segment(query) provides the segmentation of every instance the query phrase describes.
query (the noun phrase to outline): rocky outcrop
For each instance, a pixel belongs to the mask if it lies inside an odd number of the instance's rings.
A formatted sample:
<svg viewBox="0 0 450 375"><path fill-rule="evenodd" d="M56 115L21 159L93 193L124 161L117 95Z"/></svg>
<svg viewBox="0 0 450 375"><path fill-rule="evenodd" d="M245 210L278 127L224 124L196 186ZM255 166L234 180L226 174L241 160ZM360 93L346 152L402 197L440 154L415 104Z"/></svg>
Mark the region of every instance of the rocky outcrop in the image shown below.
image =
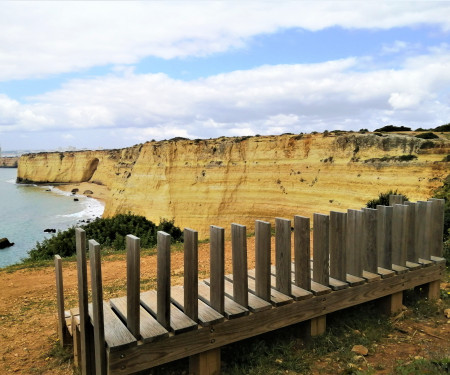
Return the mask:
<svg viewBox="0 0 450 375"><path fill-rule="evenodd" d="M208 237L209 225L229 226L232 222L246 224L252 232L255 219L273 221L275 217L311 216L313 212L359 208L367 201L390 189L397 189L414 200L427 199L433 189L440 185L448 172L448 163L441 161L450 152L450 142L443 139L432 141L434 147L422 147L430 141L409 136L399 135L380 136L373 134L345 133L339 134L331 133L326 136L320 134L242 137L195 140L180 139L147 143L119 150L31 154L20 157L17 181L54 183L87 181L107 186L110 190L110 198L106 201L105 216L129 212L143 215L157 223L161 218L174 219L177 226L194 228L200 232L200 237Z"/></svg>
<svg viewBox="0 0 450 375"><path fill-rule="evenodd" d="M4 249L10 247L14 245L14 243L12 243L6 238L0 238L0 249Z"/></svg>
<svg viewBox="0 0 450 375"><path fill-rule="evenodd" d="M18 167L18 163L19 157L0 157L0 168L16 168Z"/></svg>

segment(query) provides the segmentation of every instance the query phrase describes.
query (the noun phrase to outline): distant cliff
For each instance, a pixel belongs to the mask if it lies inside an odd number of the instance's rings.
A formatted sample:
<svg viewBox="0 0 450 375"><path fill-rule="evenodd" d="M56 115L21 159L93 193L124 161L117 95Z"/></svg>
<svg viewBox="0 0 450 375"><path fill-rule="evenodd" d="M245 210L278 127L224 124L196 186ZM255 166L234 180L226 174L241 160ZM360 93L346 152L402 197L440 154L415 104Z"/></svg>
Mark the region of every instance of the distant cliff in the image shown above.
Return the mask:
<svg viewBox="0 0 450 375"><path fill-rule="evenodd" d="M109 216L130 211L158 222L160 218L175 219L175 224L181 227L190 227L199 231L201 237L208 237L209 225L229 226L233 222L246 224L252 232L255 219L273 221L275 217L291 218L295 215L311 216L313 212L324 212L362 207L366 201L389 189L397 189L414 200L424 199L430 196L432 190L441 185L449 170L449 163L442 160L450 151L450 141L443 139L429 141L410 136L349 133L343 133L242 137L195 140L178 139L148 143L118 150L28 154L20 157L17 182L65 183L86 182L104 185L110 189L110 197L107 201L104 215Z"/></svg>
<svg viewBox="0 0 450 375"><path fill-rule="evenodd" d="M0 168L16 168L18 167L18 163L19 157L0 157Z"/></svg>

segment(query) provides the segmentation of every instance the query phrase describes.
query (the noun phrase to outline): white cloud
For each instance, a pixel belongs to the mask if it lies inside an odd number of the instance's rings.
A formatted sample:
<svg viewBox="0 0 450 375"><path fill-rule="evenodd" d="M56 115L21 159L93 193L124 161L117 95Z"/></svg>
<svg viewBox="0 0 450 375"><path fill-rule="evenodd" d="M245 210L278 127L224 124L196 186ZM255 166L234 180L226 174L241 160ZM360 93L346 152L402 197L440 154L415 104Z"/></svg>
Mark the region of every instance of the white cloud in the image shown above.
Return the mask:
<svg viewBox="0 0 450 375"><path fill-rule="evenodd" d="M243 48L252 37L286 28L301 28L314 31L334 26L347 28L384 29L395 27L414 26L427 23L439 26L444 31L450 31L450 2L411 2L407 1L387 2L321 2L285 1L207 2L203 1L169 2L150 1L146 2L2 2L0 16L0 81L50 76L105 65L132 65L148 55L168 59L192 56L203 56L236 48Z"/></svg>

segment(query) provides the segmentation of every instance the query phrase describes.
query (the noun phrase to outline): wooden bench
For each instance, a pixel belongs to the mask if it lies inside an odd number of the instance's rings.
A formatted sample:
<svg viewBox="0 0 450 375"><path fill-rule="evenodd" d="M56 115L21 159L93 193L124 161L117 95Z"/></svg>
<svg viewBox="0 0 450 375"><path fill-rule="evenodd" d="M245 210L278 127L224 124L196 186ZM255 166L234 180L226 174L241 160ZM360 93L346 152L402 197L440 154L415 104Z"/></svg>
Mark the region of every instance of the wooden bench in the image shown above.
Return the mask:
<svg viewBox="0 0 450 375"><path fill-rule="evenodd" d="M439 283L445 268L442 250L443 200L435 200L375 209L350 210L346 213L314 214L313 231L314 256L311 260L309 218L295 216L293 237L290 220L277 218L275 222L275 265L271 265L271 224L257 220L255 227L255 269L247 270L246 226L231 224L233 274L224 275L224 229L212 225L210 235L210 279L198 280L197 232L188 228L184 232L184 286L172 286L170 280L170 235L158 231L157 268L157 290L140 291L140 254L139 238L127 235L127 296L104 301L101 280L100 246L92 239L87 244L84 230L76 229L79 300L78 308L64 311L61 258L55 257L58 299L59 333L62 345L68 341L67 331L72 336L75 360L83 374L130 374L186 357L190 357L190 373L202 375L220 373L220 348L228 344L284 327L306 322L301 326L306 336L324 333L326 325L326 314L372 300L379 299L381 309L388 314L402 309L402 291L419 286L426 287L428 298L439 298ZM90 255L92 302L88 303L86 252L88 246Z"/></svg>

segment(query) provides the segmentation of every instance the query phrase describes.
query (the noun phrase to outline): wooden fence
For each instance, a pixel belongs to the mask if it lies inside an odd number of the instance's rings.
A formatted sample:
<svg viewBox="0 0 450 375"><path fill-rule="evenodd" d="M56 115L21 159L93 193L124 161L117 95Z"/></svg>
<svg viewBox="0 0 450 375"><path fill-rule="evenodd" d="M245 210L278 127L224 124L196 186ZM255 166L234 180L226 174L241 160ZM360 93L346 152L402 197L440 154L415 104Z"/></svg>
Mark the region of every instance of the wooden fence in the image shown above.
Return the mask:
<svg viewBox="0 0 450 375"><path fill-rule="evenodd" d="M66 329L72 336L75 359L83 374L130 374L185 357L190 357L190 372L199 375L220 373L220 347L250 337L290 325L300 327L301 334L314 335L324 333L327 313L376 299L385 312L391 313L401 308L403 291L418 286L425 288L429 298L439 298L439 283L445 267L442 244L444 200L435 199L425 202L402 202L400 196L391 196L391 206L313 215L313 258L310 246L310 218L295 215L294 220L275 218L275 265L271 264L271 223L255 221L255 269L248 270L246 226L231 223L232 260L233 274L226 275L224 271L225 229L213 225L210 229L210 279L198 281L198 233L191 229L184 229L184 286L172 286L170 270L170 236L162 231L157 233L157 290L140 292L140 239L131 235L126 237L127 259L127 295L104 302L102 291L102 275L99 244L94 240L86 241L85 231L76 228L79 306L64 312L63 283L61 257L55 256L60 337L62 345L68 341ZM86 247L89 251L91 277L92 303L88 301Z"/></svg>

